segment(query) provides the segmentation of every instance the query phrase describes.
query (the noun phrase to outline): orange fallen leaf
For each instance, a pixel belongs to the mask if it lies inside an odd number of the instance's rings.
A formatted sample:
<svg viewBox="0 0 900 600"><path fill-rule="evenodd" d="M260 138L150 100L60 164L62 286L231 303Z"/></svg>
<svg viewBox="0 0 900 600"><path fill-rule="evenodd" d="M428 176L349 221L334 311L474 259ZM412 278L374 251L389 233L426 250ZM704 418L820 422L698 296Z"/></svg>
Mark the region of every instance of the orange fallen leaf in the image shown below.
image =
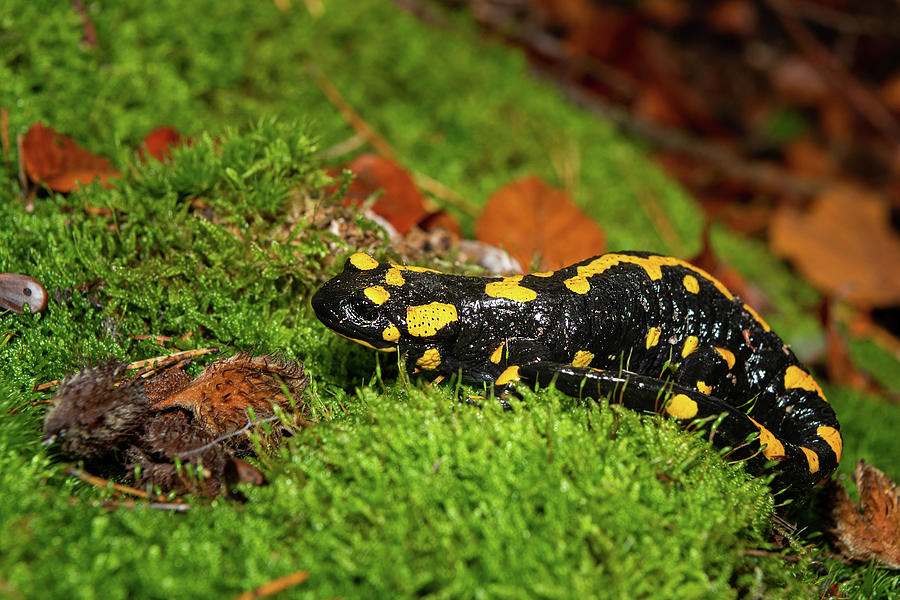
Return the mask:
<svg viewBox="0 0 900 600"><path fill-rule="evenodd" d="M852 186L836 186L817 197L806 213L792 207L782 206L774 214L769 230L769 242L775 253L791 261L809 282L826 294L842 298L862 307L879 307L900 304L900 240L890 224L890 206L871 193Z"/></svg>
<svg viewBox="0 0 900 600"><path fill-rule="evenodd" d="M531 176L513 182L493 194L490 198L476 224L476 238L481 241L505 248L524 267L528 266L535 255L541 257L541 269L554 269L603 252L605 247L605 234L588 215L574 204L567 194L550 186L537 176Z"/></svg>
<svg viewBox="0 0 900 600"><path fill-rule="evenodd" d="M832 517L835 523L834 531L845 555L851 558L866 560L873 559L893 569L900 569L900 491L895 483L876 467L859 460L857 464L854 480L858 488L860 500L858 505L850 499L843 485L837 483L832 492Z"/></svg>
<svg viewBox="0 0 900 600"><path fill-rule="evenodd" d="M252 409L257 418L267 417L273 414L272 404L278 404L285 410L290 410L291 400L286 397L281 386L282 381L296 401L307 383L303 367L297 362L275 356L253 356L243 353L228 358L214 361L195 379L187 381L173 373L174 381L161 384L170 395L152 406L153 410L162 410L172 407L179 407L192 413L205 432L213 436L222 436L232 433L248 423L248 410Z"/></svg>
<svg viewBox="0 0 900 600"><path fill-rule="evenodd" d="M113 168L108 159L93 154L78 146L74 140L38 123L30 127L24 138L22 146L23 161L29 178L36 183L42 183L51 190L62 192L69 192L78 185L86 185L98 178L104 186L111 187L108 180L119 176L119 172Z"/></svg>
<svg viewBox="0 0 900 600"><path fill-rule="evenodd" d="M190 139L184 138L174 129L167 127L159 127L150 132L141 143L140 151L142 158L145 151L151 156L161 162L167 161L170 156L172 148L181 145L189 145Z"/></svg>
<svg viewBox="0 0 900 600"><path fill-rule="evenodd" d="M371 208L374 212L387 220L402 235L408 232L410 228L421 220L428 214L424 206L423 197L409 173L392 160L372 154L363 154L356 158L347 166L356 176L350 186L344 203L360 205L368 198L377 192L382 191Z"/></svg>

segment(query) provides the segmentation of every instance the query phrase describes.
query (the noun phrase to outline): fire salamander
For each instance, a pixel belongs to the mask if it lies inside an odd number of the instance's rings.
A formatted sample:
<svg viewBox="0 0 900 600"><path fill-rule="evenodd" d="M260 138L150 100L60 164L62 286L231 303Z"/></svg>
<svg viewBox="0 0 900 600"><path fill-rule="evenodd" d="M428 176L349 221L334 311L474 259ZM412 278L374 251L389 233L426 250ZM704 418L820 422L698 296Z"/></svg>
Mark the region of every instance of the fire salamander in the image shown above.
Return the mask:
<svg viewBox="0 0 900 600"><path fill-rule="evenodd" d="M427 268L380 263L362 252L350 256L342 273L324 284L311 301L317 317L333 331L376 350L401 352L411 369L463 375L464 379L505 387L515 381L546 386L553 381L558 389L572 396L606 397L636 411L669 415L686 425L699 419L709 419L713 442L733 449L728 459L747 459L750 469L758 472L770 461L777 463L777 482L790 488L809 488L829 477L841 460L842 442L839 424L819 385L767 322L706 271L676 258L641 252L617 252L590 258L559 270L506 277L472 277L444 274Z"/></svg>

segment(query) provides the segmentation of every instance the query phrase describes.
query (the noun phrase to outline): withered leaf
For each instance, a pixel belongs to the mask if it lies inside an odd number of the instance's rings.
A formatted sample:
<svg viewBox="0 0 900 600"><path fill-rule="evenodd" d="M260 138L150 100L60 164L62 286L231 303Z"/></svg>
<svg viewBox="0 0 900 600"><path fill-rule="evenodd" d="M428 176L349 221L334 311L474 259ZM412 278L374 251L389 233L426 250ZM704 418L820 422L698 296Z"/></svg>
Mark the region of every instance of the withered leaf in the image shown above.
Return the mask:
<svg viewBox="0 0 900 600"><path fill-rule="evenodd" d="M126 365L114 361L76 373L62 383L45 418L43 439L46 444L58 441L64 453L126 476L135 476L137 486L158 486L161 490L214 496L224 492L234 496L227 484L245 482L261 485L265 480L263 473L239 457L252 452L253 446L243 433L251 429L250 408L258 419L271 419L275 413L273 404L279 404L287 414L304 411L300 396L306 385L304 371L300 363L278 356L240 355L214 361L194 380L178 368L171 369L150 380L124 377ZM277 443L284 429L279 422L266 443Z"/></svg>
<svg viewBox="0 0 900 600"><path fill-rule="evenodd" d="M43 184L52 190L60 192L69 192L78 185L86 185L98 178L104 186L111 187L108 180L119 176L119 172L113 168L108 159L93 154L78 146L74 140L38 122L30 128L24 137L22 148L22 158L27 174L32 181Z"/></svg>
<svg viewBox="0 0 900 600"><path fill-rule="evenodd" d="M360 205L368 198L377 192L382 192L374 202L371 210L385 219L402 235L406 234L412 226L421 221L428 213L424 206L423 196L416 186L410 174L394 161L372 154L362 154L346 166L357 175L352 182L345 198L345 202Z"/></svg>
<svg viewBox="0 0 900 600"><path fill-rule="evenodd" d="M247 354L240 354L229 358L214 361L198 376L184 387L153 406L154 411L177 406L190 411L206 432L216 437L229 434L246 425L249 420L248 411L252 410L257 418L264 418L274 415L273 404L277 404L289 412L291 400L286 397L281 386L282 381L289 393L296 398L306 385L306 379L302 368L298 363L274 356L251 356Z"/></svg>
<svg viewBox="0 0 900 600"><path fill-rule="evenodd" d="M541 258L541 269L554 269L603 252L605 245L605 234L588 215L574 204L566 193L551 187L537 176L531 176L513 182L494 193L490 198L476 224L476 239L505 249L526 269L536 255Z"/></svg>
<svg viewBox="0 0 900 600"><path fill-rule="evenodd" d="M843 485L836 483L832 488L832 517L835 524L834 531L846 556L864 560L874 559L880 563L894 569L900 569L900 491L895 483L877 468L860 460L857 464L854 478L859 492L860 501L858 505L850 499Z"/></svg>
<svg viewBox="0 0 900 600"><path fill-rule="evenodd" d="M160 127L150 132L141 143L140 150L142 158L145 152L157 160L161 162L168 160L171 155L171 148L181 145L189 145L191 139L183 138L175 129L168 127Z"/></svg>
<svg viewBox="0 0 900 600"><path fill-rule="evenodd" d="M900 304L900 240L891 225L889 204L870 193L858 188L849 186L838 186L828 190L815 199L808 212L803 213L792 207L783 206L776 211L769 229L769 242L775 253L790 260L810 283L828 295L841 298L863 307L879 307Z"/></svg>

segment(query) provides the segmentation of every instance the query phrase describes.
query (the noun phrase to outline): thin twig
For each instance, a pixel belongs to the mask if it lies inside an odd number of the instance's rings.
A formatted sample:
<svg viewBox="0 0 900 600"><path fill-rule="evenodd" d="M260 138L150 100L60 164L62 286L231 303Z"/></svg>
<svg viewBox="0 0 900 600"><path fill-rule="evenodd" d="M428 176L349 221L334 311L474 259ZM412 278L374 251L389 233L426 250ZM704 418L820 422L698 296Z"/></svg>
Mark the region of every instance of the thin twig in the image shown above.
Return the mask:
<svg viewBox="0 0 900 600"><path fill-rule="evenodd" d="M210 353L214 353L220 350L216 347L210 347L180 352L170 355L163 355L130 363L126 366L126 370L135 370L152 364L152 369L137 375L142 377L166 364L172 363ZM59 384L63 379L57 379L36 385L32 391L43 391Z"/></svg>
<svg viewBox="0 0 900 600"><path fill-rule="evenodd" d="M900 143L900 124L878 98L854 78L846 69L813 35L809 30L796 16L791 7L792 3L781 0L767 0L767 4L774 12L787 33L793 39L797 46L822 73L833 82L832 89L842 96L847 105L876 129L891 143Z"/></svg>
<svg viewBox="0 0 900 600"><path fill-rule="evenodd" d="M368 143L372 146L379 155L395 160L397 154L389 142L376 132L348 102L333 83L326 77L313 65L307 65L307 71L328 100L332 103L348 124ZM446 202L455 206L471 215L479 213L479 207L445 185L424 174L414 172L413 177L416 184L421 189ZM353 137L324 152L322 156L331 156L336 152L344 150L343 145L358 145Z"/></svg>
<svg viewBox="0 0 900 600"><path fill-rule="evenodd" d="M286 589L302 583L309 577L309 570L302 570L280 578L275 579L252 590L241 594L235 597L234 600L250 600L270 596Z"/></svg>
<svg viewBox="0 0 900 600"><path fill-rule="evenodd" d="M174 456L180 458L185 458L199 454L208 449L224 441L240 435L248 431L256 425L263 423L269 423L281 420L280 415L273 415L268 417L260 419L252 420L248 417L248 422L240 428L227 433L201 446L183 452L175 453Z"/></svg>
<svg viewBox="0 0 900 600"><path fill-rule="evenodd" d="M338 111L351 127L366 139L380 155L391 159L395 156L395 152L391 145L371 127L351 105L346 100L334 84L312 64L307 64L306 70L326 97Z"/></svg>
<svg viewBox="0 0 900 600"><path fill-rule="evenodd" d="M125 485L115 483L109 480L91 474L75 467L69 466L66 470L66 474L77 477L83 481L99 488L107 488L111 487L119 492L128 494L142 498L149 498L150 496L144 491ZM164 496L155 497L160 501L166 501Z"/></svg>
<svg viewBox="0 0 900 600"><path fill-rule="evenodd" d="M756 189L781 191L803 196L813 195L824 186L824 181L793 176L786 171L769 165L750 162L730 151L714 144L710 144L677 130L654 124L604 100L597 95L583 89L574 82L568 81L548 70L537 70L539 74L556 83L567 98L575 104L611 122L629 134L643 138L658 148L675 152L707 164L726 176L752 186Z"/></svg>
<svg viewBox="0 0 900 600"><path fill-rule="evenodd" d="M758 549L746 549L741 552L741 555L745 556L760 557L773 557L782 559L786 562L797 563L805 559L803 557L792 555L784 555L779 552L775 552Z"/></svg>

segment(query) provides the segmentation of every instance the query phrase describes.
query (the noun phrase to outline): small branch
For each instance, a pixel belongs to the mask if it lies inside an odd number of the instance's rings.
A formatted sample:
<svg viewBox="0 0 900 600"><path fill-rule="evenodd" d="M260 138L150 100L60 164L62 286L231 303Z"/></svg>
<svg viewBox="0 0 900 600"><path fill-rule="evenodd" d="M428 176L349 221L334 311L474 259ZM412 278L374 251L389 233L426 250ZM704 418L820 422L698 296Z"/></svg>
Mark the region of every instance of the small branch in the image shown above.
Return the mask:
<svg viewBox="0 0 900 600"><path fill-rule="evenodd" d="M390 144L372 128L346 100L334 84L313 65L308 64L306 70L323 93L353 129L359 133L380 155L390 158L395 157L395 152Z"/></svg>
<svg viewBox="0 0 900 600"><path fill-rule="evenodd" d="M75 467L70 466L66 470L66 474L77 477L83 481L99 488L107 488L111 487L117 491L123 493L146 499L150 497L146 492L129 486L115 483L109 480L91 474ZM158 501L165 501L165 496L157 496Z"/></svg>
<svg viewBox="0 0 900 600"><path fill-rule="evenodd" d="M799 556L791 555L784 555L779 552L775 552L758 549L748 549L741 552L741 556L764 557L769 557L780 558L786 562L793 563L801 562L804 558Z"/></svg>
<svg viewBox="0 0 900 600"><path fill-rule="evenodd" d="M170 355L163 355L130 363L126 366L126 370L133 370L152 365L152 369L137 375L143 378L147 374L165 365L192 358L206 354L220 352L217 347L204 348L180 352ZM33 391L43 391L59 384L63 379L57 379L34 386Z"/></svg>
<svg viewBox="0 0 900 600"><path fill-rule="evenodd" d="M900 143L900 124L886 107L879 101L877 97L855 79L846 69L813 35L805 25L796 17L792 7L792 2L781 0L767 0L767 4L773 10L782 26L798 47L823 74L832 81L832 89L843 97L846 104L878 131L889 141L895 144Z"/></svg>
<svg viewBox="0 0 900 600"><path fill-rule="evenodd" d="M313 65L307 65L307 71L323 93L348 123L364 141L372 146L379 155L396 160L396 152L387 140L375 131L347 101L336 87ZM426 175L414 172L413 177L416 184L421 189L444 201L457 207L471 215L479 213L479 208L450 188ZM355 136L321 153L323 157L331 157L338 153L343 153L348 148L354 149L360 145Z"/></svg>
<svg viewBox="0 0 900 600"><path fill-rule="evenodd" d="M234 600L250 600L267 597L304 582L309 577L309 570L302 570L280 578L275 579L252 590L241 594L235 597Z"/></svg>
<svg viewBox="0 0 900 600"><path fill-rule="evenodd" d="M675 152L707 164L726 176L745 183L756 189L780 191L803 196L811 195L823 187L824 181L796 177L783 170L768 165L749 162L730 151L714 144L709 144L679 131L651 123L622 109L583 89L575 83L566 80L544 69L537 72L557 84L565 96L573 103L611 122L629 134L643 138L658 148Z"/></svg>
<svg viewBox="0 0 900 600"><path fill-rule="evenodd" d="M248 421L245 425L238 429L227 433L201 446L183 452L175 453L174 456L180 458L185 458L196 455L224 441L240 435L248 431L258 424L275 422L281 420L280 415L274 415L261 419L251 420L248 415Z"/></svg>

